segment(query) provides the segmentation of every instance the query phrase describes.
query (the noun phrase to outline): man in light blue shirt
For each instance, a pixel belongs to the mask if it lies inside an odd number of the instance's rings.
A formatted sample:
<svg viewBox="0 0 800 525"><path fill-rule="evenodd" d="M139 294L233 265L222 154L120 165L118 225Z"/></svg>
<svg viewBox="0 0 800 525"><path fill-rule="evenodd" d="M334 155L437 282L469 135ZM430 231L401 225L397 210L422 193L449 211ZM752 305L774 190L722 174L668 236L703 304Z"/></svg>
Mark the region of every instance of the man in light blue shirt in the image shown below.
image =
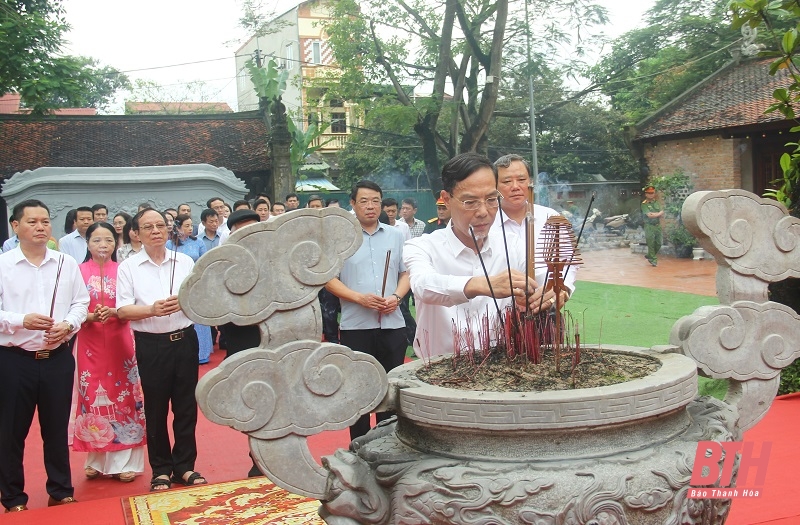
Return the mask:
<svg viewBox="0 0 800 525"><path fill-rule="evenodd" d="M354 350L369 354L376 358L387 372L404 363L406 346L405 322L398 307L401 299L409 290L408 273L403 262L403 237L400 230L377 221L381 210L382 192L380 187L372 181L362 180L355 185L351 193L350 203L361 226L364 241L356 253L345 261L339 277L332 280L325 286L327 290L341 299L340 343ZM351 440L364 434L370 429L369 414L365 414L350 429ZM377 414L378 422L387 419L391 414Z"/></svg>
<svg viewBox="0 0 800 525"><path fill-rule="evenodd" d="M64 236L59 239L58 245L61 252L69 255L75 259L79 264L83 263L87 255L87 243L85 238L86 232L93 222L93 212L91 208L87 206L81 206L76 209L75 230L71 233Z"/></svg>
<svg viewBox="0 0 800 525"><path fill-rule="evenodd" d="M202 231L201 239L204 243L207 251L219 245L221 240L221 236L218 232L219 224L219 215L216 210L209 208L201 211L201 222L203 226Z"/></svg>

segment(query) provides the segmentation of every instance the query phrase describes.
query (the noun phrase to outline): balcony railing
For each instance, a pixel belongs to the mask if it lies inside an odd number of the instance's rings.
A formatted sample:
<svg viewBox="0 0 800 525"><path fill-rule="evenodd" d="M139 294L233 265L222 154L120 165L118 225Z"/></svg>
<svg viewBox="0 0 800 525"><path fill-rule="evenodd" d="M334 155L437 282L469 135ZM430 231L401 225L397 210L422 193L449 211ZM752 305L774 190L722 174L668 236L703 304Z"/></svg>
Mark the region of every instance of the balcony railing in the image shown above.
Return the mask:
<svg viewBox="0 0 800 525"><path fill-rule="evenodd" d="M337 151L343 149L350 134L336 133L325 133L315 139L312 143L313 146L318 146L323 144L319 151Z"/></svg>

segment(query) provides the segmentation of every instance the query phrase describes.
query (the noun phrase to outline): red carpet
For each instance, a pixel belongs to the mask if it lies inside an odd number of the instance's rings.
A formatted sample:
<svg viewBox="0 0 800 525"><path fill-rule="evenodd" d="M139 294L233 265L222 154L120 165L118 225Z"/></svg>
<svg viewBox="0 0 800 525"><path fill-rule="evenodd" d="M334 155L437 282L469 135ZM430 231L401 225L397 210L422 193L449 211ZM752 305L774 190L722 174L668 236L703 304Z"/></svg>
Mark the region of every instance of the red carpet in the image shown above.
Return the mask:
<svg viewBox="0 0 800 525"><path fill-rule="evenodd" d="M149 469L132 483L125 484L111 479L86 480L83 475L84 453L72 453L72 467L76 498L81 503L46 509L47 494L44 489L45 478L38 424L34 422L26 443L25 471L26 475L26 490L30 496L28 512L0 515L3 525L34 525L44 523L55 523L71 525L119 525L126 524L121 499L148 492L150 474ZM776 399L764 420L746 434L745 439L757 442L769 441L773 443L766 483L761 497L735 500L727 525L754 525L758 524L781 525L800 523L800 498L791 497L796 472L800 471L800 456L796 449L796 441L800 431L800 393ZM247 437L229 428L210 423L200 413L197 433L199 452L197 469L205 475L211 484L244 479L251 465L247 452ZM320 434L309 439L310 450L317 459L349 444L348 430ZM218 351L212 354L211 364L201 366L201 374L211 370L221 361L225 352ZM225 522L203 521L207 524Z"/></svg>

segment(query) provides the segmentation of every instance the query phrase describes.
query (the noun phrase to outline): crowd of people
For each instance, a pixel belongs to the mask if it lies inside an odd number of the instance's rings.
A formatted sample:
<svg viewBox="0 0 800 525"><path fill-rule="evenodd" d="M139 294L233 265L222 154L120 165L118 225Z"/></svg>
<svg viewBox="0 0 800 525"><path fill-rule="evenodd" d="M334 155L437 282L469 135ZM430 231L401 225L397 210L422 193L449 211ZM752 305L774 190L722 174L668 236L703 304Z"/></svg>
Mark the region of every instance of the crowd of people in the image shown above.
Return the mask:
<svg viewBox="0 0 800 525"><path fill-rule="evenodd" d="M111 216L106 205L82 206L68 213L63 238L53 239L48 205L35 199L15 205L10 220L15 235L4 244L0 262L0 444L0 499L7 512L26 510L23 463L24 441L37 408L42 431L49 505L75 503L69 463L69 448L87 453L83 474L90 480L106 475L127 483L145 471L145 446L151 472L151 491L208 482L195 468L197 409L195 394L200 365L209 362L218 328L193 324L182 311L176 294L197 260L227 239L233 230L299 209L299 196L289 193L282 202L272 202L267 194L229 204L217 196L208 200L195 225L188 203L160 211L142 203L134 217L121 211ZM408 345L422 358L452 351L452 321L476 311L491 311L489 300L507 304L514 300L535 312L553 307L555 294L541 285L545 275L526 276L523 223L530 169L522 157L506 156L494 163L476 154L462 154L446 163L442 175L444 189L437 202L437 216L425 222L417 218L416 200L386 198L376 183L362 180L353 187L348 204L361 227L364 243L320 293L325 339L374 356L388 372L403 363ZM259 345L258 327L219 326L219 346L230 354ZM340 206L338 200L311 195L307 208ZM349 429L353 440L371 429L368 414ZM536 206L536 231L554 211ZM564 304L574 288L574 270L559 302ZM173 442L166 427L170 410L173 417ZM411 315L410 301L415 299L417 317ZM255 463L248 475L260 475Z"/></svg>

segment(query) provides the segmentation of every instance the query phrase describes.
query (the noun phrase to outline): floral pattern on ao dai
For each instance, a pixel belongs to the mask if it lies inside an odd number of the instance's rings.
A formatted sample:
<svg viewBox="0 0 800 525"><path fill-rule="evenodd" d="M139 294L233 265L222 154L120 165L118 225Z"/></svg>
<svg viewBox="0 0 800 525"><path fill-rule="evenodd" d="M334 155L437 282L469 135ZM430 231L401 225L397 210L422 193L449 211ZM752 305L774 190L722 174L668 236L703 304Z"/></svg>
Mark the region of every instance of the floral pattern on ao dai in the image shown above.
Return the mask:
<svg viewBox="0 0 800 525"><path fill-rule="evenodd" d="M78 405L75 423L73 449L77 451L108 452L129 449L146 444L143 399L134 347L133 335L129 323L112 317L104 323L86 321L78 333L76 343ZM111 261L106 262L102 269L92 259L79 266L90 296L89 313L93 312L97 304L114 307L116 301L116 282L118 263Z"/></svg>

